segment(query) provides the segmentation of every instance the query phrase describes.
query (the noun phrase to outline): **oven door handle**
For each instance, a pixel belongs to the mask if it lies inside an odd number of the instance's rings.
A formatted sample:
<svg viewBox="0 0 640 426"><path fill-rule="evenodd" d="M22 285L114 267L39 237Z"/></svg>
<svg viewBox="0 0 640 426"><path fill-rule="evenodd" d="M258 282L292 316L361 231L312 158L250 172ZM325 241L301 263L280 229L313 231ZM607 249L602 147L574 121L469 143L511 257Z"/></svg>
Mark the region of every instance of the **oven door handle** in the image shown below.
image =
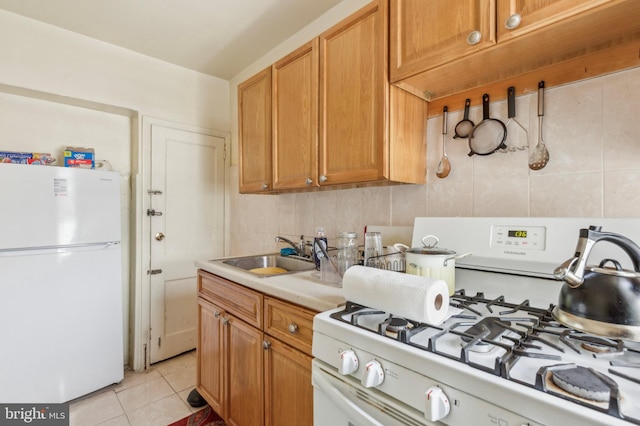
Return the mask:
<svg viewBox="0 0 640 426"><path fill-rule="evenodd" d="M331 385L322 372L315 370L312 375L314 384L316 386L337 406L350 415L355 415L368 424L379 426L385 426L372 417L341 393L339 389Z"/></svg>

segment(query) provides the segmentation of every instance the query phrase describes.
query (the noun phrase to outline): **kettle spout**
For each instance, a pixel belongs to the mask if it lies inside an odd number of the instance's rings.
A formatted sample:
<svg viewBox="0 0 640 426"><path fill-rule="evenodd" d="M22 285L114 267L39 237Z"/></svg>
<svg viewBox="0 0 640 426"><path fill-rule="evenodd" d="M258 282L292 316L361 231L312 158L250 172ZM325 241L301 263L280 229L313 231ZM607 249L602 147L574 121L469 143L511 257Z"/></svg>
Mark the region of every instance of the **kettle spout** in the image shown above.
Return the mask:
<svg viewBox="0 0 640 426"><path fill-rule="evenodd" d="M554 277L558 280L562 280L566 282L571 288L577 288L585 281L581 273L582 269L577 273L573 272L572 269L578 261L579 259L578 257L574 257L569 259L555 269L553 273Z"/></svg>

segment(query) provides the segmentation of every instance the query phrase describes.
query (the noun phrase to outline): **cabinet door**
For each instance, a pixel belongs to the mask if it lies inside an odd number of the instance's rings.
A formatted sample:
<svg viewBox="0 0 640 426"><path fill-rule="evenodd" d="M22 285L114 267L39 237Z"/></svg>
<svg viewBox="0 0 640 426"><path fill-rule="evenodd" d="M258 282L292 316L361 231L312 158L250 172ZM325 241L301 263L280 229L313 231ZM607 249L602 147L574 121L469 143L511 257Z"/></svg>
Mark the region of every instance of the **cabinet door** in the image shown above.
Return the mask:
<svg viewBox="0 0 640 426"><path fill-rule="evenodd" d="M274 64L272 68L273 92L273 185L275 190L282 189L303 188L317 185L318 97L318 40L314 39Z"/></svg>
<svg viewBox="0 0 640 426"><path fill-rule="evenodd" d="M319 162L320 184L354 183L378 180L384 178L386 163L386 123L385 116L388 106L388 90L386 66L386 43L388 36L386 21L386 1L374 1L351 17L320 35L320 143Z"/></svg>
<svg viewBox="0 0 640 426"><path fill-rule="evenodd" d="M311 380L311 357L275 339L270 339L269 349L265 351L265 426L301 426L313 424L313 388Z"/></svg>
<svg viewBox="0 0 640 426"><path fill-rule="evenodd" d="M509 39L529 32L573 16L577 14L612 1L613 0L558 0L554 1L544 0L498 0L498 17L497 26L498 42L502 42Z"/></svg>
<svg viewBox="0 0 640 426"><path fill-rule="evenodd" d="M221 309L199 298L198 303L198 311L199 331L197 351L197 386L200 393L214 410L222 416L226 417L226 407L224 403L226 399L224 366L225 368L225 348L223 336L223 330L221 320L224 314Z"/></svg>
<svg viewBox="0 0 640 426"><path fill-rule="evenodd" d="M263 349L263 333L233 316L227 316L226 327L228 350L228 414L224 421L230 426L258 426L263 425L264 418L263 414L264 410Z"/></svg>
<svg viewBox="0 0 640 426"><path fill-rule="evenodd" d="M420 72L454 60L469 54L486 48L495 44L495 0L390 0L390 71L392 83ZM472 73L470 68L467 72Z"/></svg>
<svg viewBox="0 0 640 426"><path fill-rule="evenodd" d="M272 159L271 92L272 88L271 75L271 66L238 86L238 96L239 120L238 124L239 140L239 174L240 184L239 189L241 193L271 191L272 183Z"/></svg>

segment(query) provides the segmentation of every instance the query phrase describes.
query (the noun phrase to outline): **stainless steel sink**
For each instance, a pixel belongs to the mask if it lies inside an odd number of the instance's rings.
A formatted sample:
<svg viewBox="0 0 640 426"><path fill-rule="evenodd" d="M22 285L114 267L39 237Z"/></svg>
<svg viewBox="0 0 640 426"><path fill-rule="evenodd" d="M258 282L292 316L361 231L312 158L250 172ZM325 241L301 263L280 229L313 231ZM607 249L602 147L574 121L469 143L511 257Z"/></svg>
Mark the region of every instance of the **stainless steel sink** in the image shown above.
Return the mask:
<svg viewBox="0 0 640 426"><path fill-rule="evenodd" d="M311 261L295 258L282 256L278 254L270 254L266 255L258 255L234 258L223 260L222 263L231 266L260 277L267 277L277 275L289 274L298 272L307 271L315 269L315 264ZM281 268L285 272L270 272L262 273L251 270L262 268L275 268Z"/></svg>

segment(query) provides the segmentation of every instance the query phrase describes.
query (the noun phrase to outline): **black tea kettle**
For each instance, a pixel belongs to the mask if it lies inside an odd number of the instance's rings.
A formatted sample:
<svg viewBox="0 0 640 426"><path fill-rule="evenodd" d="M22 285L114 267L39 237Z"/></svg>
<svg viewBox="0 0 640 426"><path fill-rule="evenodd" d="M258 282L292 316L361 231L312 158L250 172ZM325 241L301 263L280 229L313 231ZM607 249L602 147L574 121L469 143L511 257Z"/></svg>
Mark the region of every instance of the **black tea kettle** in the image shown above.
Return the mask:
<svg viewBox="0 0 640 426"><path fill-rule="evenodd" d="M559 301L552 314L557 321L573 329L612 338L619 338L640 341L640 247L629 239L621 235L601 231L601 227L592 226L587 229L581 229L574 257L569 259L554 270L554 278L566 281L560 290ZM620 247L631 259L634 269L633 271L623 269L618 261L613 259L604 259L596 266L587 266L586 262L593 247L598 241L607 241Z"/></svg>

